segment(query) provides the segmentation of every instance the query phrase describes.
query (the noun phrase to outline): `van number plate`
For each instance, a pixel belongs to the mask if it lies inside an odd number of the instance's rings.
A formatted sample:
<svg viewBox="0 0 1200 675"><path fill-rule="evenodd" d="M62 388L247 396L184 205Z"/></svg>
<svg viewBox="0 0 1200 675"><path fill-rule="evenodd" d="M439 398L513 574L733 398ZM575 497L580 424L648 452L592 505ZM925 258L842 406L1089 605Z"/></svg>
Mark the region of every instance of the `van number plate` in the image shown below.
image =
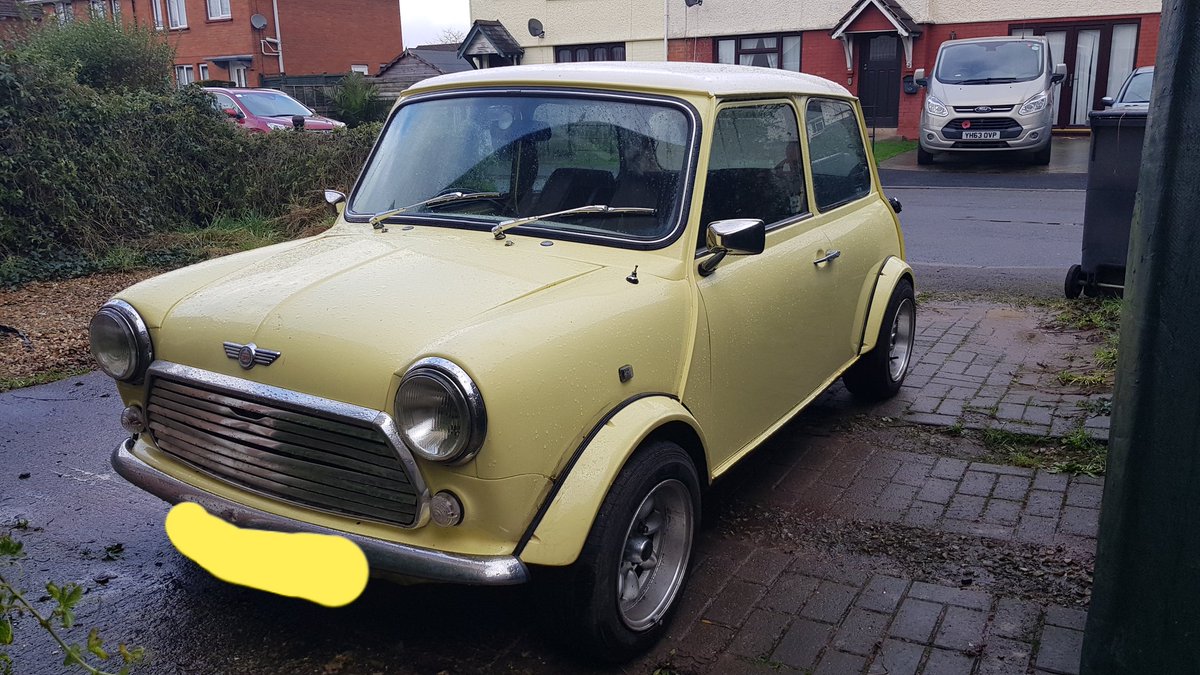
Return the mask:
<svg viewBox="0 0 1200 675"><path fill-rule="evenodd" d="M1000 131L963 131L962 133L962 140L1000 140Z"/></svg>

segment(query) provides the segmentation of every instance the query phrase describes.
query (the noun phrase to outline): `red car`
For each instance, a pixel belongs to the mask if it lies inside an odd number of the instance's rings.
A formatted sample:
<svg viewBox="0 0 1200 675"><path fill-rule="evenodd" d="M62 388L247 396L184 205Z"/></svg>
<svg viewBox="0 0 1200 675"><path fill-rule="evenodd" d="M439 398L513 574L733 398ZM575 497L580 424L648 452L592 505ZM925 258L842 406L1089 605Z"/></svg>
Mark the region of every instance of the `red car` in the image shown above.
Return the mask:
<svg viewBox="0 0 1200 675"><path fill-rule="evenodd" d="M318 115L293 98L278 90L263 89L207 87L203 89L215 97L215 107L226 113L241 127L249 131L262 132L293 129L297 121L302 121L304 130L312 132L327 132L346 125L341 122Z"/></svg>

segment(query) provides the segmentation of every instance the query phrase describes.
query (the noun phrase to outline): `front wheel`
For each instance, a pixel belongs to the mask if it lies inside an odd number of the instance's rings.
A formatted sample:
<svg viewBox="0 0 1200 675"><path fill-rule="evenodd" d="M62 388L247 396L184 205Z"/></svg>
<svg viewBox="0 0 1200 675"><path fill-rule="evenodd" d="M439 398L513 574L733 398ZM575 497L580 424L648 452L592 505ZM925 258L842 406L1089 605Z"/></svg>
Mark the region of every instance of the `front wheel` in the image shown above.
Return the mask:
<svg viewBox="0 0 1200 675"><path fill-rule="evenodd" d="M918 165L932 165L934 162L934 155L926 150L920 145L917 146L917 161Z"/></svg>
<svg viewBox="0 0 1200 675"><path fill-rule="evenodd" d="M1045 147L1032 153L1031 160L1034 165L1038 165L1045 166L1050 164L1052 155L1052 145L1048 143Z"/></svg>
<svg viewBox="0 0 1200 675"><path fill-rule="evenodd" d="M911 358L915 341L915 297L912 283L906 278L900 280L893 292L885 312L878 337L872 351L860 358L843 376L843 382L853 395L867 400L882 400L894 396L899 390L905 378Z"/></svg>
<svg viewBox="0 0 1200 675"><path fill-rule="evenodd" d="M677 603L686 579L700 507L699 484L696 470L688 454L675 443L660 441L647 444L632 457L612 485L576 563L569 568L555 571L547 598L558 626L570 626L575 648L583 647L596 659L615 663L627 660L651 647L661 636Z"/></svg>

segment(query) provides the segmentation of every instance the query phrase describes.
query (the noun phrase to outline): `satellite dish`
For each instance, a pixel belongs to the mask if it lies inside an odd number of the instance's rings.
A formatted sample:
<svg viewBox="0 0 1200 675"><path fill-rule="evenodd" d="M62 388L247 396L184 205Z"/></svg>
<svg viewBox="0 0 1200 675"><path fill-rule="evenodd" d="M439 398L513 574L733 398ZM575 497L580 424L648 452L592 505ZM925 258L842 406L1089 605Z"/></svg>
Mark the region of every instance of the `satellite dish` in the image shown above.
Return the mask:
<svg viewBox="0 0 1200 675"><path fill-rule="evenodd" d="M268 22L265 16L261 14L254 14L250 19L250 23L255 30L262 30L266 28L268 24Z"/></svg>
<svg viewBox="0 0 1200 675"><path fill-rule="evenodd" d="M528 29L530 34L534 37L540 38L544 37L545 33L543 25L540 21L535 18L531 18L528 23Z"/></svg>
<svg viewBox="0 0 1200 675"><path fill-rule="evenodd" d="M685 5L688 7L692 7L702 5L703 0L685 0Z"/></svg>

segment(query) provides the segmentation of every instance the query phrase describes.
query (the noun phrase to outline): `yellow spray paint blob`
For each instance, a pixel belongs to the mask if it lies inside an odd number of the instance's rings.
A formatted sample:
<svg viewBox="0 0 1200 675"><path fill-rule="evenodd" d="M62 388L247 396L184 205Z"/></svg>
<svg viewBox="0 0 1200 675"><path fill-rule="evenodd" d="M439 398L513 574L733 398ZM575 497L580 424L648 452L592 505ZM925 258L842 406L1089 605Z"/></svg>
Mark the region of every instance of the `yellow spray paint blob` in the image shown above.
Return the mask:
<svg viewBox="0 0 1200 675"><path fill-rule="evenodd" d="M307 533L286 533L240 528L207 513L201 505L183 501L173 507L166 518L165 527L170 540L179 551L221 580L285 596L302 598L329 607L343 606L355 600L365 588L370 573L366 557L358 545L344 537Z"/></svg>

